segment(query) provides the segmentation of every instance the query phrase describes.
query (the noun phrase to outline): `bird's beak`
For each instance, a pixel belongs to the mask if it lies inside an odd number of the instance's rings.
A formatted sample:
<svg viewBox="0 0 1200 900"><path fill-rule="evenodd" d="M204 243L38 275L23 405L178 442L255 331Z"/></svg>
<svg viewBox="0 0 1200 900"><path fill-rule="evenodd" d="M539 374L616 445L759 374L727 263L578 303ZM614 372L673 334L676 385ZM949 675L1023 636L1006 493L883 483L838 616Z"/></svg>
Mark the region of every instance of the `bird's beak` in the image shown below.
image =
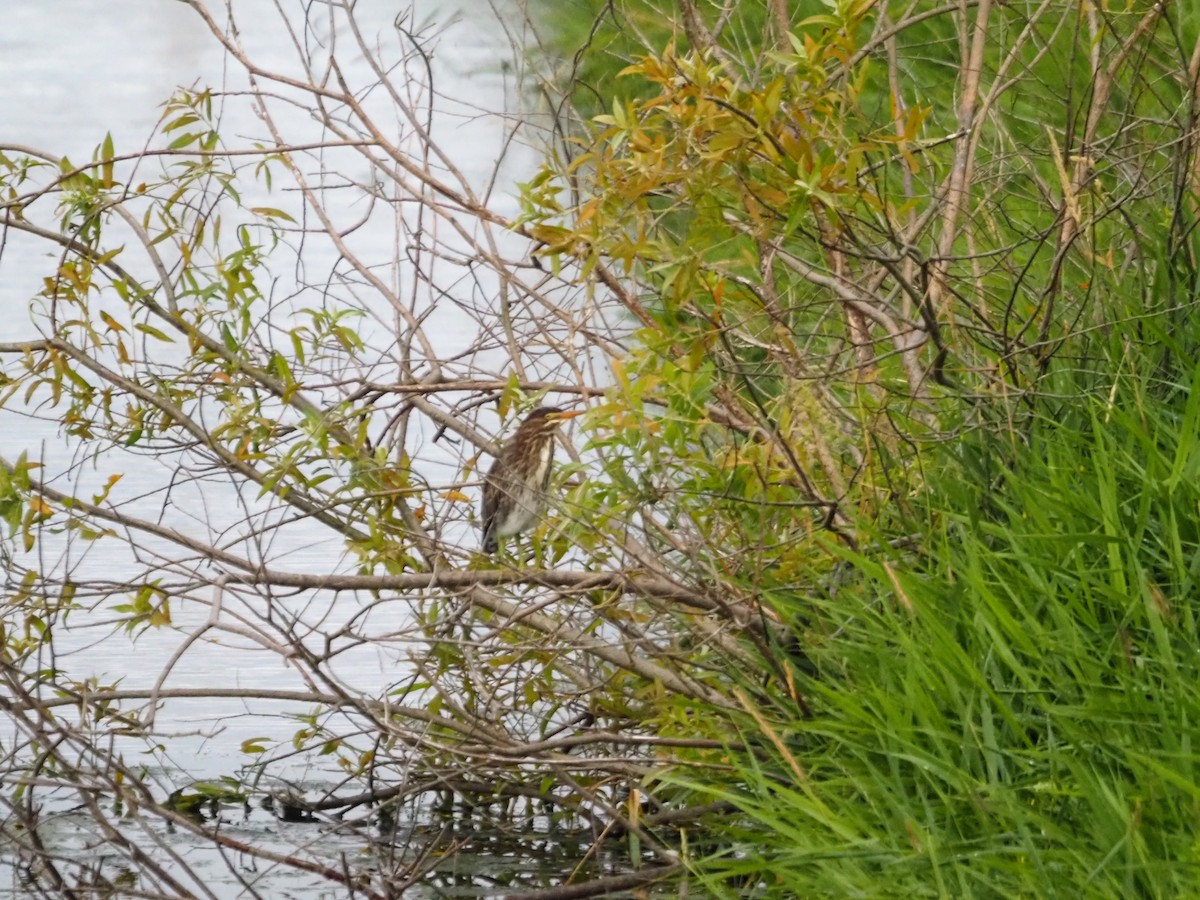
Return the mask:
<svg viewBox="0 0 1200 900"><path fill-rule="evenodd" d="M555 422L563 421L583 415L586 410L580 410L576 411L565 411L553 414L552 417Z"/></svg>

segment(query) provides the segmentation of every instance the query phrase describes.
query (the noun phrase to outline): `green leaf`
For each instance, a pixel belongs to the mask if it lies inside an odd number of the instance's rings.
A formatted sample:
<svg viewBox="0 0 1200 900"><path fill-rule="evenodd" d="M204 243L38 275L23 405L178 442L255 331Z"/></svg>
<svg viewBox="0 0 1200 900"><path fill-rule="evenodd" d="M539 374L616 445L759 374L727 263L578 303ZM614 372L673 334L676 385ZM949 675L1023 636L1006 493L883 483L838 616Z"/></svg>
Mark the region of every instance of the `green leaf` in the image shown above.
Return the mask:
<svg viewBox="0 0 1200 900"><path fill-rule="evenodd" d="M249 210L253 213L269 219L280 219L293 224L295 220L290 214L276 208L264 207L253 207Z"/></svg>
<svg viewBox="0 0 1200 900"><path fill-rule="evenodd" d="M166 343L175 343L174 339L156 327L143 323L138 323L133 327L139 331Z"/></svg>

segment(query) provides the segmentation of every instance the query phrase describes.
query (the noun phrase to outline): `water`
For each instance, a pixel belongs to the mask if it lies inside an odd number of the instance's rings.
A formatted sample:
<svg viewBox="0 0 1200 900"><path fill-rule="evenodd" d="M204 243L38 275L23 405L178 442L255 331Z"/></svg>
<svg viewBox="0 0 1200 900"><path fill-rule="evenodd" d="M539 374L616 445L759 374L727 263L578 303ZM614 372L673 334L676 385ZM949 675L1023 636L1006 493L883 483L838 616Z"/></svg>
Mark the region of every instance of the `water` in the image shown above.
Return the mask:
<svg viewBox="0 0 1200 900"><path fill-rule="evenodd" d="M150 139L165 100L180 85L240 86L239 77L193 11L178 2L130 0L101 5L80 0L55 4L19 3L6 10L7 25L0 39L0 142L39 147L83 162L110 131L119 153L138 149ZM35 420L5 409L0 451L10 461L22 453L44 462L44 472L65 472L50 484L81 496L100 490L111 474L122 475L111 496L125 511L267 560L272 568L303 572L354 571L342 536L308 520L265 532L261 547L238 549L230 531L259 532L244 524L248 509L264 519L281 517L278 504L257 503L257 492L214 479L194 484L170 483L180 473L177 461L146 455L107 458L95 466L79 464L77 446L64 439L51 411ZM440 92L448 98L468 96L474 108L502 110L512 103L512 87L501 68L509 49L500 39L488 4L437 7L439 22L418 6L408 19L437 37L434 63ZM171 610L178 632L155 632L63 645L74 673L131 688L151 686L185 634L205 620L211 597L200 596ZM229 686L271 684L281 689L305 687L277 652L227 634L218 642L198 642L175 666L166 687L185 688L209 685L214 670L228 676ZM504 121L473 111L469 120L455 104L445 101L445 127L452 129L454 162L471 182L482 185L495 178L497 153L504 138ZM5 310L21 311L51 267L45 247L12 232L0 265L0 303ZM265 66L292 72L296 65L269 0L239 0L235 5L247 51ZM63 554L58 564L84 577L130 566L129 549L116 542L47 541L45 546ZM360 652L337 673L354 685L378 689L394 678L394 655ZM430 312L438 321L439 351L449 355L474 341L477 323L444 302ZM416 434L408 450L424 462L429 477L452 481L463 459ZM361 1L356 11L368 40L396 43L391 27L394 4ZM358 234L355 251L386 266L394 257L394 228ZM265 137L264 127L236 98L225 103L222 128L229 133ZM261 728L237 707L238 718L223 722L229 739L218 742L204 737L209 761ZM317 593L305 619L324 623L322 635L333 630L336 596ZM315 241L304 247L303 265L312 273L330 270L337 253ZM39 336L19 311L0 321L0 340L27 340ZM389 320L364 326L368 341L390 342ZM178 554L169 542L142 537L141 548ZM287 196L264 193L258 203L295 207ZM143 555L137 569L153 569L158 562ZM100 615L88 624L106 634ZM229 594L225 605L236 612L238 600ZM181 724L194 723L190 710ZM41 253L21 252L36 245Z"/></svg>
<svg viewBox="0 0 1200 900"><path fill-rule="evenodd" d="M419 602L383 597L369 607L357 595L315 591L298 594L212 586L217 567L166 539L139 533L132 545L120 537L91 542L69 533L43 533L35 560L14 555L15 565L91 578L138 583L158 577L170 599L171 626L128 633L111 596L56 620L55 654L42 662L93 688L186 693L223 688L223 697L169 697L155 717L156 742L117 735L112 746L142 770L155 797L272 761L270 776L317 795L343 775L336 754L292 753L291 737L305 727L319 749L322 725L337 733L347 723L304 723L314 704L261 697L262 689L302 692L326 688L286 652L299 644L330 656L322 669L337 685L374 699L412 677L404 629L420 611ZM110 135L118 153L132 153L151 142L165 102L179 86L223 88L232 95L216 103L221 131L242 146L270 138L270 129L239 91L245 80L188 5L170 0L54 1L7 3L0 38L0 145L38 148L80 164ZM433 56L412 55L410 41L393 28L396 6L379 0L362 0L355 6L365 42L407 75L394 82L420 105L434 95L428 120L407 121L384 92L363 90L359 100L392 127L388 137L407 150L421 151L413 136L418 125L432 128L448 158L426 160L449 183L468 187L500 215L516 214L514 179L532 172L537 152L509 139L518 97L511 75L514 51L486 0L416 5L401 20L403 28L432 39ZM21 410L15 402L0 414L0 455L11 462L23 453L44 464L37 474L61 492L87 498L112 483L109 500L127 514L280 570L307 573L353 572L344 536L310 519L292 520L287 509L252 486L217 477L184 478L187 460L135 449L85 459L56 422L59 409ZM487 268L464 265L478 249L444 222L418 212L412 198L378 197L329 185L320 195L345 231L345 249L360 257L436 338L436 350L419 367L445 360L448 377L503 371L512 343L487 332L485 311L503 287ZM342 264L342 249L293 233L294 268L275 271L270 296L284 322L307 306L356 302L368 313L358 327L374 363L347 366L345 376L381 383L393 381L404 356L402 317ZM286 22L318 68L334 45L352 83L369 84L373 74L349 33L319 21L310 29L296 27L299 4L285 5L285 18L269 0L234 0L242 44L257 63L301 76ZM0 260L0 342L39 338L24 310L56 263L46 245L10 230ZM274 830L281 843L312 840L331 861L361 850L362 833L342 834L317 825L281 827L267 811L233 804L219 808L228 831L260 844ZM404 434L403 445L434 493L455 489L471 447L435 438L436 423L420 421ZM207 844L180 832L166 842L200 868L216 896L238 896L248 863L224 864ZM295 92L273 85L277 114L294 141L330 139L303 111L286 107ZM378 175L351 151L332 149L315 160L368 189ZM258 889L272 896L307 895L321 882L282 868L279 883L260 865ZM64 851L79 852L90 838L82 817L62 807L51 833ZM449 504L440 535L469 549L475 537L465 510ZM302 214L295 194L248 187L246 201ZM501 232L493 248L503 256L520 259L526 248ZM432 72L436 94L425 94L426 64ZM297 839L296 827L314 831Z"/></svg>

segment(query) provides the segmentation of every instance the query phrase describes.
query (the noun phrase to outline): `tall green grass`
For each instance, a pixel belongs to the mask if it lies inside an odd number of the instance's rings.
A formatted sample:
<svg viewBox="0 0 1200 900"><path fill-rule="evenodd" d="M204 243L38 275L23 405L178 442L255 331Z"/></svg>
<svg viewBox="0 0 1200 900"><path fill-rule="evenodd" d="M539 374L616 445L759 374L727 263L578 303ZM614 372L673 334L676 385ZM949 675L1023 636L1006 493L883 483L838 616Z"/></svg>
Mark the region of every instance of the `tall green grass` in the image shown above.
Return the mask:
<svg viewBox="0 0 1200 900"><path fill-rule="evenodd" d="M1200 897L1200 635L1196 632L1200 562L1200 369L1183 347L1132 354L1127 346L1109 358L1107 381L1093 370L1086 393L1041 403L1018 431L982 428L923 454L928 483L916 510L896 516L874 549L841 552L850 575L833 595L805 600L818 611L802 640L817 677L798 680L814 716L772 708L768 736L760 721L747 717L743 745L729 748L734 770L726 781L686 781L695 792L734 801L739 811L722 846L696 855L696 868L713 896L962 897ZM887 541L902 534L921 535L891 549ZM1077 371L1057 387L1080 389Z"/></svg>

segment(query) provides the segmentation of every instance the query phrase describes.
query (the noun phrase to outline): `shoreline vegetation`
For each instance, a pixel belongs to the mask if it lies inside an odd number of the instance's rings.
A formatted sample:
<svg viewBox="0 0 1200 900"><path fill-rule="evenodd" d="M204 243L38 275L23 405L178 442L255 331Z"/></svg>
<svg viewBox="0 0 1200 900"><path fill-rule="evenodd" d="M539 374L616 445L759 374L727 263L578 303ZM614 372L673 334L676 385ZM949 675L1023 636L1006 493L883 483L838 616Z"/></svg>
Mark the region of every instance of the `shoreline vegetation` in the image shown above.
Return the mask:
<svg viewBox="0 0 1200 900"><path fill-rule="evenodd" d="M434 41L401 17L373 44L349 9L282 15L279 33L338 37L296 41L294 62L265 67L229 11L188 0L246 85L179 92L147 153L100 141L91 161L0 145L0 226L42 243L48 263L27 339L4 344L0 414L48 417L75 450L62 470L23 456L0 461L8 606L1 643L11 740L0 759L3 834L27 882L47 893L133 887L153 897L203 894L205 873L178 869L167 841L147 851L132 837L170 829L357 896L396 897L422 885L505 897L1193 897L1200 874L1200 663L1197 604L1200 569L1200 99L1200 12L1178 4L796 2L546 3L529 9L529 118L481 183L457 164L456 127L480 117L474 97L444 120ZM245 741L246 764L222 779L187 784L114 748L135 738L156 761L171 759L155 713L197 698L289 702L289 733ZM488 557L477 551L479 475L531 408L571 406L543 520ZM100 611L96 639L171 632L180 643L150 691L75 677L61 633ZM287 692L229 680L187 690L169 682L177 661L210 641L274 656L303 682ZM264 797L281 822L314 822L362 844L334 862L301 845L288 853L225 833L227 810ZM87 862L45 840L46 819L70 800L109 855ZM491 191L513 173L505 154L527 137L546 152L505 214ZM148 515L121 479L138 452L171 470ZM563 873L455 868L486 844L501 859L572 858ZM338 666L359 651L385 659L396 680L374 693L354 686ZM80 549L99 543L129 550L128 572L103 580L79 567ZM317 545L303 526L345 551L337 571L301 565L281 547ZM271 140L247 140L223 128L226 104L245 103ZM266 789L282 766L333 773L318 790ZM367 232L392 235L386 255L362 239ZM463 347L446 352L447 309ZM195 499L233 492L216 512ZM199 511L181 528L165 512ZM184 603L202 617L176 625Z"/></svg>

